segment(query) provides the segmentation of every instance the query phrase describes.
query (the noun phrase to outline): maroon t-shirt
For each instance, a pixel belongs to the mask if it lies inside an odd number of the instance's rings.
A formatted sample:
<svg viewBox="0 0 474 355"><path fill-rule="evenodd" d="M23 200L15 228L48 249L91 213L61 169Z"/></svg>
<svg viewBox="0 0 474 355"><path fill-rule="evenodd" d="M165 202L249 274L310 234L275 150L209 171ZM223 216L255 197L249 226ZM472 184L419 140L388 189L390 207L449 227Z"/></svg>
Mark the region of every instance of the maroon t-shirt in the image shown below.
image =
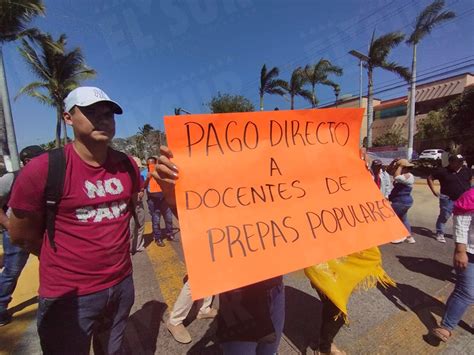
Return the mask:
<svg viewBox="0 0 474 355"><path fill-rule="evenodd" d="M43 240L40 258L40 296L51 298L73 295L85 295L103 290L119 283L133 271L129 251L129 221L131 217L129 204L132 193L139 190L139 186L133 186L133 182L120 155L110 148L106 162L100 167L91 166L82 160L76 152L72 144L65 146L66 171L63 194L56 217L55 237L56 253L51 247L46 234ZM10 202L11 208L44 213L45 207L44 191L46 183L48 167L48 154L43 154L27 164L15 181ZM139 183L139 173L135 162L130 159L136 171L137 177L135 181Z"/></svg>

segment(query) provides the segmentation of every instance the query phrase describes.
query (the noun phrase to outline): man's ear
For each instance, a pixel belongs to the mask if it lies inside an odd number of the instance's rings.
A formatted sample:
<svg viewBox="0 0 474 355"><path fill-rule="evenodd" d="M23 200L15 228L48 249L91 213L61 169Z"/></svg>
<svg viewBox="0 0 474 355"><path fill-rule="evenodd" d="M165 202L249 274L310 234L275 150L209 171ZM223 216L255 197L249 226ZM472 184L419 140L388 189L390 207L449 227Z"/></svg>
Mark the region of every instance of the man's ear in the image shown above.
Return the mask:
<svg viewBox="0 0 474 355"><path fill-rule="evenodd" d="M63 114L63 118L66 124L70 126L73 126L72 117L72 115L68 112L64 112Z"/></svg>

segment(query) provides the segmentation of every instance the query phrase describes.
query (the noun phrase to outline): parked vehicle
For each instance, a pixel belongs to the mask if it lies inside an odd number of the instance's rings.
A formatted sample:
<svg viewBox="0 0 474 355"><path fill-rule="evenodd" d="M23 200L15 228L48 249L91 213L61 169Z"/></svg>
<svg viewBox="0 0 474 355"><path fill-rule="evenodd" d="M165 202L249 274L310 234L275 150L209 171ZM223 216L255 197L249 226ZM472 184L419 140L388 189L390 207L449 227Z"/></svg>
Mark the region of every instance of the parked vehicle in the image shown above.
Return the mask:
<svg viewBox="0 0 474 355"><path fill-rule="evenodd" d="M419 159L423 159L440 160L442 159L443 154L447 154L448 153L441 149L425 149L427 150L423 150L419 157Z"/></svg>

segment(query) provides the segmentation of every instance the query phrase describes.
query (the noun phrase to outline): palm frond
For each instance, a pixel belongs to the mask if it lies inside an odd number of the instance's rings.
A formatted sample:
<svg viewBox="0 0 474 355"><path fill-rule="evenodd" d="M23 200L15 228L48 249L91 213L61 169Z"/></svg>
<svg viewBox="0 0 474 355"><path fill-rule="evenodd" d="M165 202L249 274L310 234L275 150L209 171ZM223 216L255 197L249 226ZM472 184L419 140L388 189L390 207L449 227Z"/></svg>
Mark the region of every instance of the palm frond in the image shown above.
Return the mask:
<svg viewBox="0 0 474 355"><path fill-rule="evenodd" d="M308 90L302 89L297 94L297 95L302 97L311 103L314 103L312 102L313 98L312 93Z"/></svg>
<svg viewBox="0 0 474 355"><path fill-rule="evenodd" d="M267 80L271 80L278 76L279 74L279 69L277 67L273 67L269 72L268 70L267 76L266 74Z"/></svg>
<svg viewBox="0 0 474 355"><path fill-rule="evenodd" d="M274 79L279 75L279 70L277 67L273 67L268 73L267 71L265 63L262 67L261 72L259 92L261 97L266 93L270 94L274 94L283 95L283 92L280 86L282 80L278 79Z"/></svg>
<svg viewBox="0 0 474 355"><path fill-rule="evenodd" d="M49 97L48 96L37 91L33 91L30 93L28 93L28 96L35 98L42 103L49 106L54 106L54 101Z"/></svg>
<svg viewBox="0 0 474 355"><path fill-rule="evenodd" d="M21 96L26 95L30 95L31 92L37 91L40 89L48 89L47 84L44 82L33 82L21 88L17 95L15 96L14 100L16 100Z"/></svg>
<svg viewBox="0 0 474 355"><path fill-rule="evenodd" d="M289 88L290 86L288 82L284 80L281 80L280 87L287 92L289 91Z"/></svg>
<svg viewBox="0 0 474 355"><path fill-rule="evenodd" d="M81 50L78 47L70 51L66 49L67 38L64 34L59 36L58 40L54 40L50 34L41 34L33 40L31 45L23 38L20 52L33 72L40 80L44 84L42 88L47 90L49 97L49 103L54 106L61 109L63 99L70 91L79 86L81 81L94 77L97 73L85 64L84 57ZM19 94L26 93L30 96L34 97L44 103L48 97L35 89L35 84L33 84L22 89ZM36 46L34 49L33 44Z"/></svg>
<svg viewBox="0 0 474 355"><path fill-rule="evenodd" d="M426 7L417 17L414 30L406 42L409 44L416 44L426 35L430 33L435 26L441 23L449 20L455 17L455 13L451 11L447 11L441 12L443 9L445 4L444 0L436 0Z"/></svg>
<svg viewBox="0 0 474 355"><path fill-rule="evenodd" d="M48 72L47 68L45 68L44 64L41 60L37 53L31 45L23 38L21 41L21 46L19 49L20 54L25 60L29 65L30 68L35 75L43 80L47 80L51 77L51 73Z"/></svg>
<svg viewBox="0 0 474 355"><path fill-rule="evenodd" d="M334 88L336 86L338 86L338 84L328 79L325 80L320 83L323 85L330 86Z"/></svg>
<svg viewBox="0 0 474 355"><path fill-rule="evenodd" d="M262 67L260 75L260 85L259 90L260 96L263 96L265 88L266 78L266 65L265 63Z"/></svg>
<svg viewBox="0 0 474 355"><path fill-rule="evenodd" d="M407 81L409 81L411 77L411 74L409 69L394 62L385 62L381 63L380 68L382 68L398 75L403 79Z"/></svg>
<svg viewBox="0 0 474 355"><path fill-rule="evenodd" d="M384 62L390 51L397 46L403 41L405 35L401 32L391 32L376 38L372 41L370 46L368 55L369 61L368 65L375 67L380 65L380 63Z"/></svg>
<svg viewBox="0 0 474 355"><path fill-rule="evenodd" d="M39 15L44 15L45 9L43 2L40 0L2 0L0 3L0 42L11 41L18 39L25 31L29 22L35 17Z"/></svg>
<svg viewBox="0 0 474 355"><path fill-rule="evenodd" d="M274 94L282 96L286 93L282 86L278 86L280 87L276 87L269 89L268 89L267 93L270 94Z"/></svg>

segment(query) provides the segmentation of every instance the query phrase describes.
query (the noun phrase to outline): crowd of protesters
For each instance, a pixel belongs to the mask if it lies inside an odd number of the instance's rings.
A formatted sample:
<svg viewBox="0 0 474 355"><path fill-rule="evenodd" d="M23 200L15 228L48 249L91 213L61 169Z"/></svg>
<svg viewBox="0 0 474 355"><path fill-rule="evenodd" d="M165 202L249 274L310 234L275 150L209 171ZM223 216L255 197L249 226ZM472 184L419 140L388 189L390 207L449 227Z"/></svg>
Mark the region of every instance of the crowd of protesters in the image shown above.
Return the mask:
<svg viewBox="0 0 474 355"><path fill-rule="evenodd" d="M143 235L146 216L145 199L151 216L154 243L165 248L165 240L173 241L173 215L177 217L174 187L179 175L179 169L173 162L172 151L162 146L159 158L149 157L145 167L140 159L130 157L111 148L109 144L115 133L115 115L122 115L122 108L103 91L93 87L81 87L72 91L64 101L64 120L74 131L74 141L63 148L45 154L40 147L28 147L20 153L24 166L20 174L6 174L0 178L1 207L0 222L3 228L4 268L0 276L0 326L8 324L12 319L7 309L20 274L30 253L40 257L40 279L37 324L42 350L46 354L78 353L88 354L92 345L95 353L120 354L123 350L124 332L135 295L132 273L131 254L145 250ZM225 354L277 354L285 322L285 290L283 276L219 294L219 310L212 308L212 297L202 300L197 318L217 318L217 334ZM446 342L469 305L474 304L474 235L472 221L474 210L474 195L471 186L472 173L463 165L464 159L461 155L451 155L448 166L428 177L428 185L435 196L439 197L440 213L436 223L435 239L444 244L445 224L454 211L454 233L455 241L454 264L457 274L456 286L447 303L447 309L440 326L432 330L432 335ZM319 350L321 354L346 354L333 344L333 339L347 319L347 301L353 290L362 284L369 288L379 283L389 288L395 284L381 267L381 254L377 247L305 269L305 274L319 295L323 305ZM414 203L412 192L415 181L412 163L405 159L395 159L385 168L380 160L372 161L369 169L377 186L407 229L407 236L392 243L415 243L407 214ZM165 325L178 342L188 343L193 340L182 323L193 305L187 280ZM252 320L241 323L238 317L228 317L243 310ZM433 180L440 180L440 193L435 190ZM160 228L163 216L165 229ZM326 280L321 274L332 275Z"/></svg>

